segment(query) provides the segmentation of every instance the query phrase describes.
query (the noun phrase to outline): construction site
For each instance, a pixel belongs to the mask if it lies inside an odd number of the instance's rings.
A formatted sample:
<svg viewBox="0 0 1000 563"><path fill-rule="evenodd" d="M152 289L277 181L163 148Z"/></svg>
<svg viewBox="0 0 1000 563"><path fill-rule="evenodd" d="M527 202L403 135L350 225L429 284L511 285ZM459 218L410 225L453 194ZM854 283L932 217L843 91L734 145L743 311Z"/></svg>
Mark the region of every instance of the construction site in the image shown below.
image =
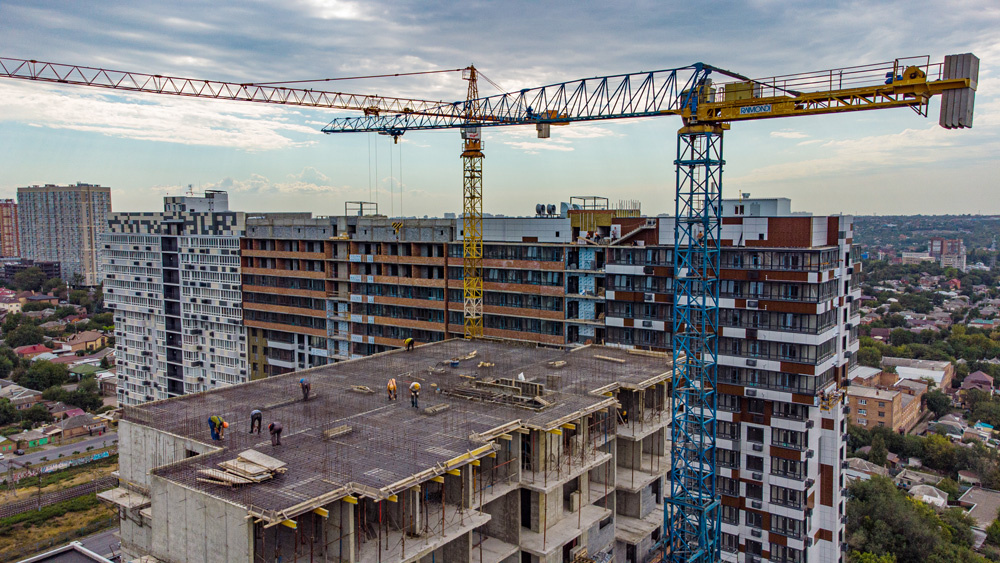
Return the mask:
<svg viewBox="0 0 1000 563"><path fill-rule="evenodd" d="M503 341L457 339L382 354L193 395L126 408L120 424L120 487L101 496L119 508L124 561L159 561L490 562L611 561L615 552L648 553L659 539L665 475L670 465L666 427L671 363L665 354L589 346L569 351ZM230 425L220 441L210 439L209 417L222 416ZM262 410L264 433L250 433L250 412ZM272 445L266 428L275 421L285 428L278 446ZM418 408L411 407L408 385L416 380L422 386ZM394 377L401 392L391 402L385 386ZM299 379L307 378L312 390L307 401L300 391Z"/></svg>

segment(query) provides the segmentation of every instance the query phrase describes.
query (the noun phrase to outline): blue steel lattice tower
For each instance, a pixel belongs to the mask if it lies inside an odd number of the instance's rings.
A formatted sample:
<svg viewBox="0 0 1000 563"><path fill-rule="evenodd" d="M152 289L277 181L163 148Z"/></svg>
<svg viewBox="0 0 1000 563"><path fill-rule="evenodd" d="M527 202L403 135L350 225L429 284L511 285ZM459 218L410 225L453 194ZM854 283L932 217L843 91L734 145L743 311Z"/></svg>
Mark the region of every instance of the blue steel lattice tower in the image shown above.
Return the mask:
<svg viewBox="0 0 1000 563"><path fill-rule="evenodd" d="M718 125L687 125L678 132L676 167L675 241L673 295L673 390L671 400L671 441L670 493L665 509L666 542L663 560L673 562L715 562L720 560L719 501L716 494L716 430L719 305L723 147L722 127Z"/></svg>

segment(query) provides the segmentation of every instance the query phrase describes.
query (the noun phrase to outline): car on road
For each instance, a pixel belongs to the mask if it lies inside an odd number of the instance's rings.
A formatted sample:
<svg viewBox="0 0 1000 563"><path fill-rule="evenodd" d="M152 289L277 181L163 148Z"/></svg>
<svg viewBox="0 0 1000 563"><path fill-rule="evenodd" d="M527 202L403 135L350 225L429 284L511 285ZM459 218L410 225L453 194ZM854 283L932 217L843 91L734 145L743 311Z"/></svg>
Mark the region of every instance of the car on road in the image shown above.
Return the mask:
<svg viewBox="0 0 1000 563"><path fill-rule="evenodd" d="M4 454L2 453L0 453L0 460L3 460L4 458Z"/></svg>
<svg viewBox="0 0 1000 563"><path fill-rule="evenodd" d="M25 454L25 451L21 449L17 449L14 453L19 456L21 456Z"/></svg>

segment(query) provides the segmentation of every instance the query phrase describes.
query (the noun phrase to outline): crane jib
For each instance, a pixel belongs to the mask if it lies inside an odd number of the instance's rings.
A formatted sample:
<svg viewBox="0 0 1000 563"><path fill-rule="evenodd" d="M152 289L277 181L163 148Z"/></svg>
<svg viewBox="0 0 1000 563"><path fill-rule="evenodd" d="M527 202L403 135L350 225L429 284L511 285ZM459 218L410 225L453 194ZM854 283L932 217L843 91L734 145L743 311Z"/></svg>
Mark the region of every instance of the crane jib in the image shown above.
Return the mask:
<svg viewBox="0 0 1000 563"><path fill-rule="evenodd" d="M742 107L738 110L740 115L750 115L768 113L772 112L772 104L764 104L762 105L748 106Z"/></svg>

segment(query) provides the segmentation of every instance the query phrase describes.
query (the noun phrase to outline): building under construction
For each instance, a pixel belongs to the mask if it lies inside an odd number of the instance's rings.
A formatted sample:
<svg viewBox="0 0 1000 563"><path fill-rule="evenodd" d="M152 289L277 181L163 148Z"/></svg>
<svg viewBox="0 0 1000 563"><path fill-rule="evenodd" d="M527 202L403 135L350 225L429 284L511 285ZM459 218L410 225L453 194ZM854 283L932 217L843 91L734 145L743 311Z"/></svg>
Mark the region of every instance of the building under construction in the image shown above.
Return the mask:
<svg viewBox="0 0 1000 563"><path fill-rule="evenodd" d="M123 561L384 562L482 562L645 561L659 537L665 476L669 466L666 405L672 364L666 354L590 346L569 350L503 341L448 340L209 391L125 408L119 429L120 487L101 495L119 508ZM209 417L219 415L231 424L220 442L210 439ZM251 410L263 411L263 434L249 434ZM284 427L280 446L272 446L267 427L273 421ZM418 408L412 408L407 388L414 380L422 385ZM392 377L398 382L399 400L390 401L385 386ZM312 395L303 401L298 379L309 378Z"/></svg>

